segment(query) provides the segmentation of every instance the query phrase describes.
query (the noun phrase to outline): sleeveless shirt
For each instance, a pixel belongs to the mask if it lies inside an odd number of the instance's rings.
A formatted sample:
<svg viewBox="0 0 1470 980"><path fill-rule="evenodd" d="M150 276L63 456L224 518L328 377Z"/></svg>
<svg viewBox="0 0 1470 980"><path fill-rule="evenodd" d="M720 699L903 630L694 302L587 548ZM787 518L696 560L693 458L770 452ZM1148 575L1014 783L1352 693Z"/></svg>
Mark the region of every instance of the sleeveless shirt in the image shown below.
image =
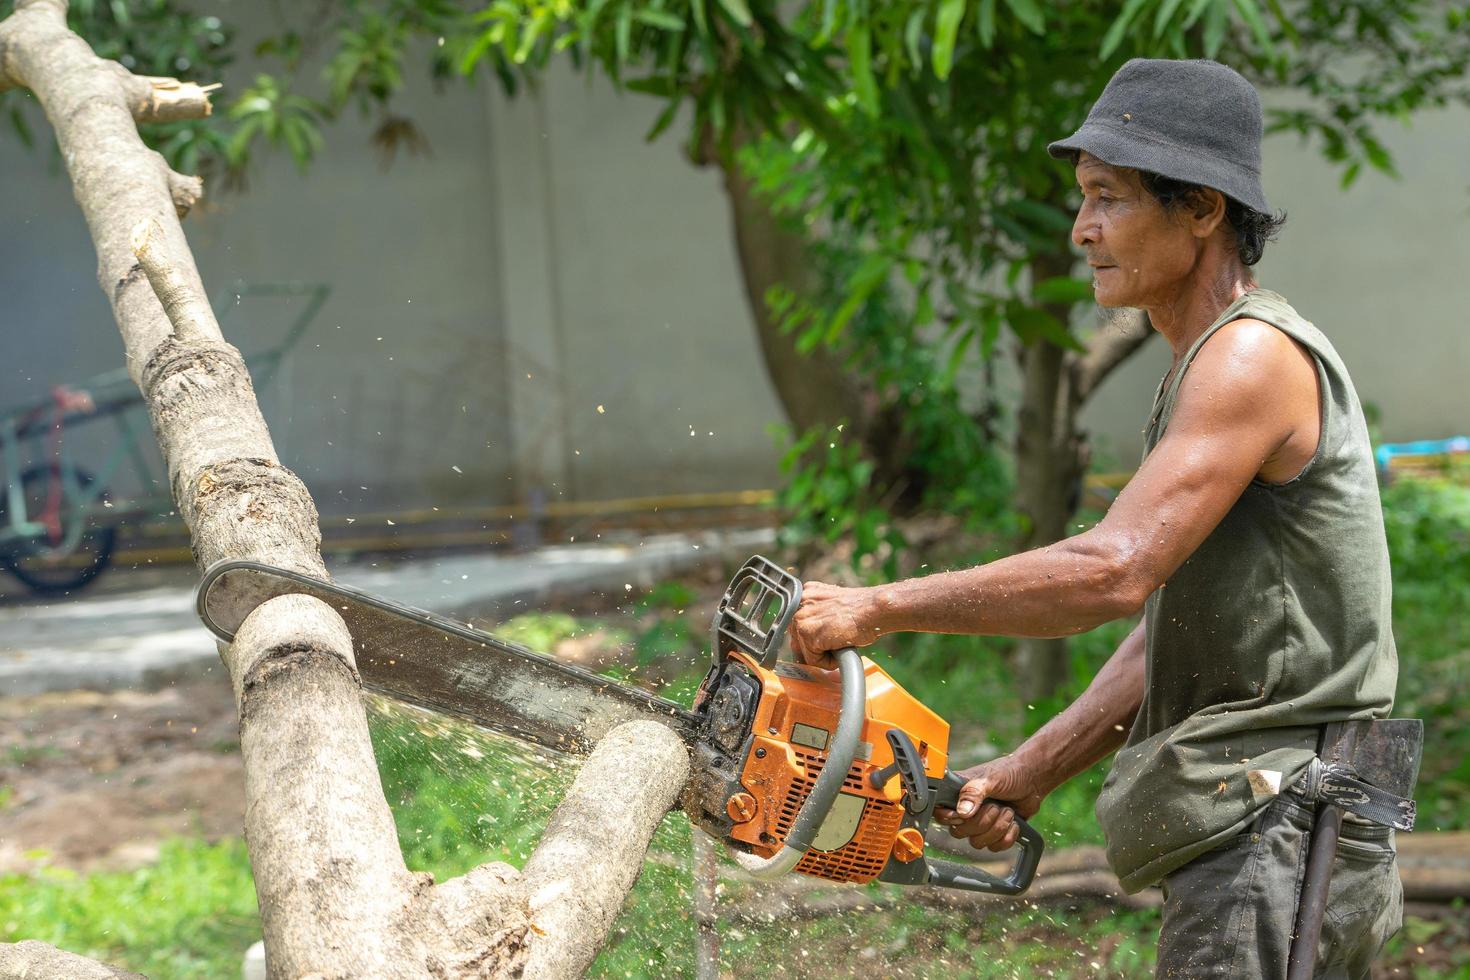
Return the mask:
<svg viewBox="0 0 1470 980"><path fill-rule="evenodd" d="M1146 437L1145 459L1164 434L1192 362L1211 335L1231 321L1248 317L1273 325L1305 347L1314 359L1320 384L1321 435L1316 453L1300 474L1284 484L1253 481L1205 541L1146 602L1146 688L1141 708L1098 798L1097 814L1107 840L1109 859L1126 891L1136 892L1244 829L1274 798L1268 786L1248 773L1279 774L1280 789L1299 777L1315 754L1319 726L1330 721L1386 717L1391 710L1397 675L1396 651L1391 630L1391 578L1380 500L1367 426L1348 371L1328 340L1277 294L1258 288L1233 303L1189 349L1156 397Z"/></svg>

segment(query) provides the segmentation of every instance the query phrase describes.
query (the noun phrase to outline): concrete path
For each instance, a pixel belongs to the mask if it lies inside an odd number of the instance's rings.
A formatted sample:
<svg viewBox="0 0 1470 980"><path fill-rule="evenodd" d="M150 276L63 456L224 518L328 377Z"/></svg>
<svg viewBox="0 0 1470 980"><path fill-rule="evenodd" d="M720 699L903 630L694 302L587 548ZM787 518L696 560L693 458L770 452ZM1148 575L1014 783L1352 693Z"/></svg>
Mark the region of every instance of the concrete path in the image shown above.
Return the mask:
<svg viewBox="0 0 1470 980"><path fill-rule="evenodd" d="M222 670L213 638L195 616L193 590L198 574L191 566L143 567L107 570L93 588L62 600L36 600L11 587L0 598L0 696L77 689L158 688L184 675ZM368 562L328 564L334 580L456 618L500 619L531 609L545 597L651 585L660 579L714 561L739 561L772 545L773 531L762 529L653 536L621 543L553 546L526 553L454 554L415 560L376 559Z"/></svg>

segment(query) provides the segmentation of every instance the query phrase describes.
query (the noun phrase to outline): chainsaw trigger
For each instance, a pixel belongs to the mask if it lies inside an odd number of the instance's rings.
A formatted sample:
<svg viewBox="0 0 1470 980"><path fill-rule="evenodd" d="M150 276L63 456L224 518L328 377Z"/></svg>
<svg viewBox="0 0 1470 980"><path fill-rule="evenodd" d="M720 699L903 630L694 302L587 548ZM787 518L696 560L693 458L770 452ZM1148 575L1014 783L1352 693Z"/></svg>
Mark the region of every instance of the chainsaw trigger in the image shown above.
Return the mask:
<svg viewBox="0 0 1470 980"><path fill-rule="evenodd" d="M925 813L932 805L933 791L929 785L921 755L908 734L900 729L892 728L885 733L894 757L894 763L873 773L870 780L874 788L882 789L895 774L900 777L903 789L903 804L908 813L915 816Z"/></svg>

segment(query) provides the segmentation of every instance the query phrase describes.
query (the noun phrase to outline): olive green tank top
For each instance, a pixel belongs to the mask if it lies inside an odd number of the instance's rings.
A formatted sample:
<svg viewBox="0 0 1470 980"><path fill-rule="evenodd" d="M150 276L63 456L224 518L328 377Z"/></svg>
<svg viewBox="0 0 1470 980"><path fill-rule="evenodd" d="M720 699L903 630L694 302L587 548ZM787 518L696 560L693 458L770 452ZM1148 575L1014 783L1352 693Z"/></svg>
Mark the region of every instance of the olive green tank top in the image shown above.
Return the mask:
<svg viewBox="0 0 1470 980"><path fill-rule="evenodd" d="M1321 434L1316 454L1298 476L1283 484L1252 481L1214 531L1145 604L1147 691L1126 744L1119 752L1096 805L1113 867L1128 892L1140 890L1242 830L1273 798L1273 773L1283 789L1302 773L1315 753L1319 725L1330 721L1386 717L1392 706L1398 666L1391 628L1391 576L1369 434L1355 388L1332 344L1279 295L1259 288L1238 300L1193 344L1157 395L1147 434L1145 457L1159 441L1169 422L1189 367L1206 341L1227 322L1249 317L1273 325L1304 346L1315 359L1320 384Z"/></svg>

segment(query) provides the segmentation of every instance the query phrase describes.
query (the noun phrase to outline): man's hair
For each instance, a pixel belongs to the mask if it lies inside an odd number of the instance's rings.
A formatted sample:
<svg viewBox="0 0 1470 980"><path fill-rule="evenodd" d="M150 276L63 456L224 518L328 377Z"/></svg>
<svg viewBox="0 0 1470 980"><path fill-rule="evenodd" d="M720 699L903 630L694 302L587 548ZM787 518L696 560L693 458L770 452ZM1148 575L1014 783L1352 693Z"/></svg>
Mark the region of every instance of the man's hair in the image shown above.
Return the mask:
<svg viewBox="0 0 1470 980"><path fill-rule="evenodd" d="M1273 215L1255 210L1226 195L1222 195L1225 202L1225 218L1235 233L1237 251L1244 266L1253 266L1260 260L1267 242L1273 240L1286 219L1284 211ZM1146 171L1138 171L1143 187L1168 211L1190 204L1204 188L1200 185L1165 177Z"/></svg>

